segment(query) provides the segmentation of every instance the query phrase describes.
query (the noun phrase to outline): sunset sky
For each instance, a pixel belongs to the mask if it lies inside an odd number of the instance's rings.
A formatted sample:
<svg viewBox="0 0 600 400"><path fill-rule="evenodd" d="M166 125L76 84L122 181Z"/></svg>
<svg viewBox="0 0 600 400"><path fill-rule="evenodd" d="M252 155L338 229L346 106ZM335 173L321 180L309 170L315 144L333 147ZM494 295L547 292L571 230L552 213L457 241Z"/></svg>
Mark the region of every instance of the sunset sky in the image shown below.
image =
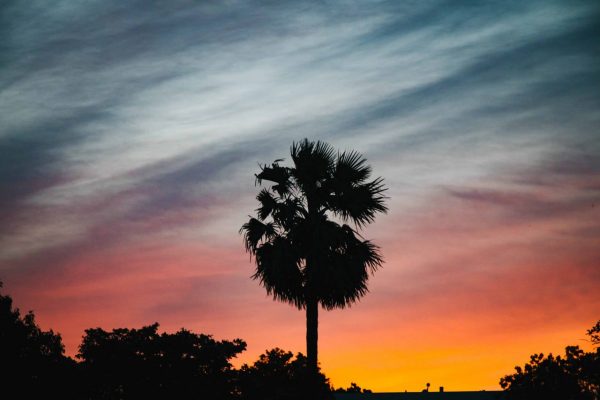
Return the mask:
<svg viewBox="0 0 600 400"><path fill-rule="evenodd" d="M61 332L68 355L75 355L85 328L138 327L158 321L167 332L183 327L222 339L243 338L249 347L235 363L251 362L269 347L305 352L304 312L271 299L251 276L254 268L237 231L257 206L254 174L262 163L288 157L291 142L306 138L361 152L388 187L389 211L363 232L381 247L386 263L369 281L370 293L352 308L320 313L319 346L321 367L336 387L355 382L374 391L420 391L426 382L452 390L499 389L498 381L535 352L561 352L568 343L586 346L585 333L600 317L600 3L596 1L340 1L298 2L210 1L9 1L0 2L0 280L19 308L34 311L42 328Z"/></svg>

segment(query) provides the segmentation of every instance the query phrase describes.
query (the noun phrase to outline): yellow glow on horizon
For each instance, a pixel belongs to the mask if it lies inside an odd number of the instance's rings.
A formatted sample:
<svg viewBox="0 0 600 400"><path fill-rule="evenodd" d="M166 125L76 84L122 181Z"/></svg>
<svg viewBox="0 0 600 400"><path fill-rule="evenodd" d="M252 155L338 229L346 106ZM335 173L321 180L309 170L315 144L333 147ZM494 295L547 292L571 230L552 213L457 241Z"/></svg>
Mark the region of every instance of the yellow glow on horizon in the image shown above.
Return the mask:
<svg viewBox="0 0 600 400"><path fill-rule="evenodd" d="M577 345L589 351L589 345L577 339L584 336L581 329L571 327L560 332L549 333L541 337L533 337L527 334L519 339L519 333L515 331L515 337L496 342L495 338L490 339L482 338L480 342L472 343L458 343L454 346L436 344L436 337L423 334L422 338L430 341L430 346L410 346L414 343L395 344L384 338L370 345L357 343L357 348L337 353L326 351L322 352L320 360L324 372L330 379L334 387L348 387L352 381L364 388L379 392L421 391L429 381L432 391L438 391L441 385L447 391L501 390L499 383L501 377L514 372L514 367L528 362L530 354L541 353L563 354L566 345Z"/></svg>

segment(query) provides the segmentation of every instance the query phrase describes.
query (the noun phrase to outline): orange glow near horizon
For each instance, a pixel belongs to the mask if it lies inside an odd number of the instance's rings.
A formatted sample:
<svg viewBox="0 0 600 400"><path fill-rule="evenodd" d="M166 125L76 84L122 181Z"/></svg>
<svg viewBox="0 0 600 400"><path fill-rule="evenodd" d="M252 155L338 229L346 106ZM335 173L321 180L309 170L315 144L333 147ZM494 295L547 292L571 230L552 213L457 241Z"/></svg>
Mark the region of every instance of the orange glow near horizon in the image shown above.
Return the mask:
<svg viewBox="0 0 600 400"><path fill-rule="evenodd" d="M483 339L479 342L465 344L437 343L438 338L432 335L424 335L423 339L432 344L426 346L409 341L392 351L388 351L388 346L394 346L394 342L380 341L377 346L362 348L358 351L322 357L322 363L331 367L325 370L335 386L349 387L350 381L357 382L364 387L371 388L378 392L417 391L424 389L427 382L431 382L433 390L442 385L446 391L481 390L499 390L499 378L513 372L515 365L522 365L529 360L529 356L535 352L562 354L567 343L575 344L580 341L571 339L581 337L581 333L574 330L559 335L555 334L524 341L507 340L495 342Z"/></svg>

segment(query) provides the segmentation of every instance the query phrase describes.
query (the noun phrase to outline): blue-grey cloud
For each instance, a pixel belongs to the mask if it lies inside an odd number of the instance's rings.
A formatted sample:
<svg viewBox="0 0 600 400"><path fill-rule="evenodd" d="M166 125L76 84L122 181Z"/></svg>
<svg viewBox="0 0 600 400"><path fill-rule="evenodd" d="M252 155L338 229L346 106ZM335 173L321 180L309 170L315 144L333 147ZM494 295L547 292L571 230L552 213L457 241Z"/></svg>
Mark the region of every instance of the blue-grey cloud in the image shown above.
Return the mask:
<svg viewBox="0 0 600 400"><path fill-rule="evenodd" d="M1 64L0 99L0 202L2 208L0 238L3 258L8 261L52 251L62 254L98 241L99 234L118 226L117 233L99 235L105 245L151 234L143 221L163 218L157 229L204 229L194 220L171 216L193 215L218 204L251 205L255 164L286 155L290 142L305 137L327 139L337 146L364 151L389 182L391 195L411 187L419 197L442 184L460 188L507 166L522 166L521 180L534 184L536 167L551 176L570 168L593 168L599 151L596 129L600 120L599 7L593 2L507 2L483 5L440 1L415 2L333 3L196 2L184 0L150 5L145 2L4 2L0 7ZM556 168L547 167L554 156L567 148L575 148L580 156ZM222 219L223 233L236 231L229 218L216 213L206 214L212 228ZM242 219L251 209L238 211Z"/></svg>

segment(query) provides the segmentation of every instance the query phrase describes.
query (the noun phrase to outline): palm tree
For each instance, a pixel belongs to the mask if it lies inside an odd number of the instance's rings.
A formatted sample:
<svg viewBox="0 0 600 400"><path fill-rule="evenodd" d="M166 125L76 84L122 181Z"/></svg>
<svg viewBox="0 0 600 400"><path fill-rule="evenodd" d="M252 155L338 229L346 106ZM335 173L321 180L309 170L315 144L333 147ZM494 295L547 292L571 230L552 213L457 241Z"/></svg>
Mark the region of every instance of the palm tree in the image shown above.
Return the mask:
<svg viewBox="0 0 600 400"><path fill-rule="evenodd" d="M307 328L306 338L308 367L316 373L318 369L317 354L319 304L327 310L349 306L368 292L367 283L369 276L383 263L378 246L360 236L357 231L373 221L377 212L386 212L383 180L379 177L370 181L371 169L362 155L354 151L336 152L333 147L321 141L313 142L305 140L291 145L292 167L281 166L282 158L269 165L260 166L260 173L256 174L256 181L260 186L264 180L271 182L271 186L263 188L256 197L260 204L256 218L252 217L241 227L246 250L255 256L256 270L253 276L276 299L306 310ZM354 227L348 226L347 222L353 223Z"/></svg>

